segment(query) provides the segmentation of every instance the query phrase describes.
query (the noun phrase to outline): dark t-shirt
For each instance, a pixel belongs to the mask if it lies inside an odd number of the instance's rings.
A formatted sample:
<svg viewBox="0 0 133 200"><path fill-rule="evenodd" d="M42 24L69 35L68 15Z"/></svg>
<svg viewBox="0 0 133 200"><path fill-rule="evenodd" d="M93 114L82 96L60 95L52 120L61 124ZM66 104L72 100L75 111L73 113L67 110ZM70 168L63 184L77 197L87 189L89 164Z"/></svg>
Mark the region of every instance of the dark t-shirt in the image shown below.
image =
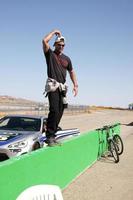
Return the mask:
<svg viewBox="0 0 133 200"><path fill-rule="evenodd" d="M59 55L58 55L53 51L49 48L48 52L45 53L46 60L47 66L47 74L49 78L52 78L58 81L59 82L64 84L66 80L66 75L67 69L70 73L71 72L73 68L72 65L71 61L69 57L63 54Z"/></svg>

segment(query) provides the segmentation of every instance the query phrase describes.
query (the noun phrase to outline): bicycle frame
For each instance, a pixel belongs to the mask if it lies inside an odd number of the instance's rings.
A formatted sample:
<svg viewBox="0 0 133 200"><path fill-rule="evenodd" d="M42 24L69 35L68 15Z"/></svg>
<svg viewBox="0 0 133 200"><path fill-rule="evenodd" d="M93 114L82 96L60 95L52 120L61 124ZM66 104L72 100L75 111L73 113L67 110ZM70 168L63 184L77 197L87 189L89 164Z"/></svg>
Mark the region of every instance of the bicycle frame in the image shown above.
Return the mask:
<svg viewBox="0 0 133 200"><path fill-rule="evenodd" d="M110 154L110 156L114 158L115 163L118 163L119 162L119 158L118 149L113 139L112 131L109 130L111 130L110 126L105 126L104 125L103 130L105 130L106 140L107 150Z"/></svg>

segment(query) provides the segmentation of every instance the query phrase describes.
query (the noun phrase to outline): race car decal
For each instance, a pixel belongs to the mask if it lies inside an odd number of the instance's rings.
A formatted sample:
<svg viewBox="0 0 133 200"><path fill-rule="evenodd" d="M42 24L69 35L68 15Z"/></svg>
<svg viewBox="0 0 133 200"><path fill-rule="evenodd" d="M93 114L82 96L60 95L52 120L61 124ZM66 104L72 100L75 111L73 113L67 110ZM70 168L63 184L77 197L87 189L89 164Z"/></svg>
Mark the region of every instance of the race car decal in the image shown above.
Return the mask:
<svg viewBox="0 0 133 200"><path fill-rule="evenodd" d="M63 129L65 130L58 131L55 136L57 140L58 139L65 138L68 136L72 136L76 135L76 136L80 134L80 131L77 129ZM40 142L45 142L47 138L46 138L45 134L42 134L42 137L40 138Z"/></svg>

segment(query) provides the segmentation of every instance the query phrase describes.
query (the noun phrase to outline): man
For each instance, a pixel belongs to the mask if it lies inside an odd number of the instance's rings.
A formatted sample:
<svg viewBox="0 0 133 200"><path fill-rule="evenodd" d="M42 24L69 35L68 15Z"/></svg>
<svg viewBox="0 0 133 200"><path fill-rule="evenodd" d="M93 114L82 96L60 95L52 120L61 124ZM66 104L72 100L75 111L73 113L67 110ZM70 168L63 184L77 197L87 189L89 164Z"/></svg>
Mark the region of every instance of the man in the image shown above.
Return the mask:
<svg viewBox="0 0 133 200"><path fill-rule="evenodd" d="M73 69L72 64L70 58L62 53L64 49L65 45L65 38L60 34L62 33L58 30L53 30L53 31L46 35L43 40L43 49L46 60L47 66L47 74L49 79L50 77L50 80L53 80L58 83L64 86L64 85L66 81L66 72L68 71L70 75L70 77L73 83L73 90L74 96L76 96L78 92L78 86L75 73ZM47 122L47 129L46 134L47 140L46 140L49 146L53 146L57 144L57 142L55 138L55 134L57 130L58 126L59 123L64 111L63 96L65 96L59 88L58 88L54 91L49 91L48 93L49 107L49 112ZM56 38L54 44L54 51L50 48L49 41L54 37L52 36L56 36Z"/></svg>

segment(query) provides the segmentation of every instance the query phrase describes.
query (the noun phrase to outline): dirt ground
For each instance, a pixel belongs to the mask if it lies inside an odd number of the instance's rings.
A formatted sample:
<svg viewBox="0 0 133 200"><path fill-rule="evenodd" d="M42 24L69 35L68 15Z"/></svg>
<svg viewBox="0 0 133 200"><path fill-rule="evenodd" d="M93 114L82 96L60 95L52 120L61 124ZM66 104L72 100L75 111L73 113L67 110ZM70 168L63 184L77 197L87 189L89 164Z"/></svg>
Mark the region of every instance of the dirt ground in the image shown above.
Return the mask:
<svg viewBox="0 0 133 200"><path fill-rule="evenodd" d="M84 172L77 178L66 188L65 188L63 192L63 196L64 200L123 200L133 200L133 111L111 110L100 110L102 111L97 111L90 114L85 114L69 116L63 116L62 120L60 125L64 128L75 128L75 127L80 129L81 133L83 133L89 130L93 130L97 128L100 128L105 125L110 125L116 122L121 122L121 136L123 140L124 144L124 153L120 157L120 163L116 164L107 158L103 158L97 161L94 165L89 168Z"/></svg>

